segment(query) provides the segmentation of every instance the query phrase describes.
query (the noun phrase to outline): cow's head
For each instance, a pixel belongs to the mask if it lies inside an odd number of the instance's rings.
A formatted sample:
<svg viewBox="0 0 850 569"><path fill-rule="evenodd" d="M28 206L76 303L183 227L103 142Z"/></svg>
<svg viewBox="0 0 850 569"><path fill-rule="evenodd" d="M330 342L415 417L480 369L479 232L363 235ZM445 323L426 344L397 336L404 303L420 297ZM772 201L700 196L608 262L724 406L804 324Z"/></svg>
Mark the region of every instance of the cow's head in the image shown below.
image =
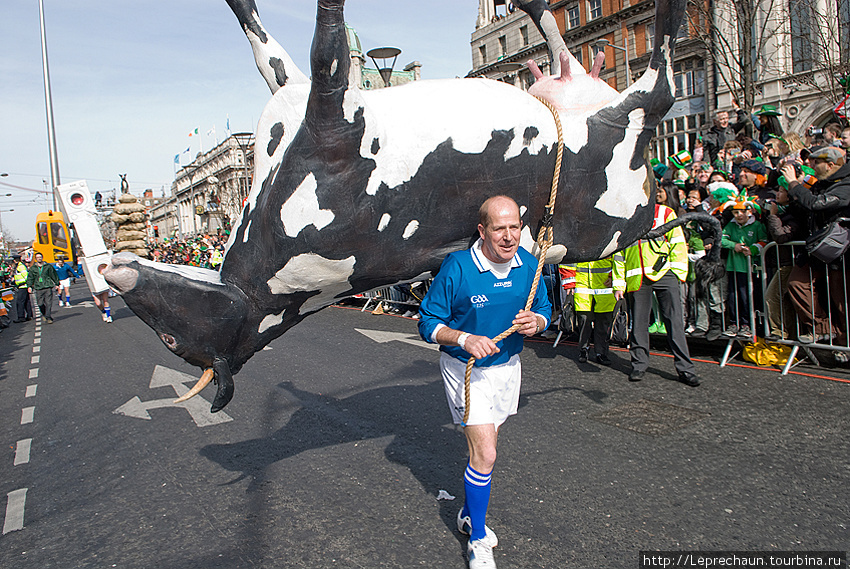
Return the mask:
<svg viewBox="0 0 850 569"><path fill-rule="evenodd" d="M128 253L119 253L100 271L111 287L120 293L127 304L144 322L154 329L168 349L189 363L204 369L204 374L189 396L195 394L214 378L218 387L212 410L217 411L224 407L232 397L233 387L232 374L239 370L244 363L246 350L240 349L241 332L248 317L247 297L235 286L223 283L215 271L152 262Z"/></svg>

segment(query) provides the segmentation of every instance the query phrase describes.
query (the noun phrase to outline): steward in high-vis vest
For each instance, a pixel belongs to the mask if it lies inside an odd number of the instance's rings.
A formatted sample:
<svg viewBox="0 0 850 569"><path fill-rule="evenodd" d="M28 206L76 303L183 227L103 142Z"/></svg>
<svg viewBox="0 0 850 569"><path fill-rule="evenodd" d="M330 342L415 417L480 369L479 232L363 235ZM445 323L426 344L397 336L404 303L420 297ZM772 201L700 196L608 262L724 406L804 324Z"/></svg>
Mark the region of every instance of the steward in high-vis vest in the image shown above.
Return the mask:
<svg viewBox="0 0 850 569"><path fill-rule="evenodd" d="M579 363L587 363L591 333L593 331L593 341L597 362L603 365L610 365L611 361L608 356L610 328L613 318L613 311L617 300L622 297L626 287L624 257L622 253L617 253L604 259L561 266L562 282L565 280L574 282L573 294L574 308L578 317L579 335Z"/></svg>
<svg viewBox="0 0 850 569"><path fill-rule="evenodd" d="M681 283L685 282L688 272L688 250L682 227L676 227L661 237L650 240L640 240L624 250L626 270L626 287L632 319L632 330L630 334L630 353L632 368L629 381L641 381L645 375L649 362L649 329L653 294L657 297L661 319L666 328L668 343L674 355L674 362L680 382L695 387L701 382L695 373L695 367L690 357L685 335L681 291ZM654 229L677 218L675 211L659 202L655 207ZM672 183L670 191L677 191ZM664 192L664 188L659 188L659 193Z"/></svg>
<svg viewBox="0 0 850 569"><path fill-rule="evenodd" d="M213 270L218 270L224 259L223 253L217 248L213 250L210 259L210 264Z"/></svg>
<svg viewBox="0 0 850 569"><path fill-rule="evenodd" d="M16 262L16 266L14 276L15 296L16 316L15 323L25 322L31 320L33 316L33 311L29 293L27 289L27 285L28 267L21 260L20 254L13 257Z"/></svg>

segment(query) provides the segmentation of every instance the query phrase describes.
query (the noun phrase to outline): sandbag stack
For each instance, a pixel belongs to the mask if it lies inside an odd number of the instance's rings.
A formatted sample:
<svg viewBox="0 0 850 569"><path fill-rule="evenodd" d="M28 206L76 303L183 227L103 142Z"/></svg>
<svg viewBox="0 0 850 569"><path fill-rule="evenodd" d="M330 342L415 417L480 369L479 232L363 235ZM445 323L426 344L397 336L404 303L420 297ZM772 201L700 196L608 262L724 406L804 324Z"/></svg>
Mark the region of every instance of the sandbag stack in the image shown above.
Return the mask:
<svg viewBox="0 0 850 569"><path fill-rule="evenodd" d="M138 202L138 198L131 193L122 193L119 199L119 203L114 206L111 220L116 224L116 239L115 252L128 252L133 253L141 257L150 258L150 253L145 240L147 238L145 206Z"/></svg>

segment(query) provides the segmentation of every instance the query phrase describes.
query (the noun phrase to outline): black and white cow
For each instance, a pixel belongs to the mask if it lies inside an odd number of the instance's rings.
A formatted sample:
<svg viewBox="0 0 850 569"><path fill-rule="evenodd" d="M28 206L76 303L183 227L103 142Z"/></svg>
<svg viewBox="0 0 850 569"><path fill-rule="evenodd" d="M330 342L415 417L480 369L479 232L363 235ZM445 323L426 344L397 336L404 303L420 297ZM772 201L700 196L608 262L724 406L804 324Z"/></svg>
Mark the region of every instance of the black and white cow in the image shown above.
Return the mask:
<svg viewBox="0 0 850 569"><path fill-rule="evenodd" d="M228 0L252 45L258 66L274 94L258 125L254 187L231 235L221 272L155 263L127 254L115 255L103 275L174 353L206 371L194 394L213 376L219 385L212 411L223 409L233 396L233 376L252 355L307 316L347 296L387 285L420 279L434 273L447 253L468 247L476 232L478 207L487 196L504 193L517 200L527 224L535 225L543 214L553 174L558 141L552 112L532 95L505 83L481 79L423 81L366 93L348 84L350 56L341 0L318 0L317 24L311 54L311 83L261 25L253 0ZM646 74L621 94L597 78L600 60L589 75L565 49L545 0L516 0L549 39L560 68L559 77L539 78L534 91L554 104L564 126L564 154L553 226L559 254L569 260L599 259L635 241L652 226L654 181L646 160L646 146L673 101L672 52L685 0L657 0L655 45Z"/></svg>

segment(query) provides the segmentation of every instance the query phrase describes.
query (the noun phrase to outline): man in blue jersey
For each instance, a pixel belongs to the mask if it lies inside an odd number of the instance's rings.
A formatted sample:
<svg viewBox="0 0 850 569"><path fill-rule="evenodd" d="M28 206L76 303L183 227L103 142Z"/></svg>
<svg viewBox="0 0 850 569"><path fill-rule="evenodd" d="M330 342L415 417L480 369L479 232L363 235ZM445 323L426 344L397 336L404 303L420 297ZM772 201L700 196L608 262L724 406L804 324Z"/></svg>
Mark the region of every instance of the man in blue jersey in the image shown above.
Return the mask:
<svg viewBox="0 0 850 569"><path fill-rule="evenodd" d="M81 276L74 269L71 265L66 263L64 258L59 258L59 262L54 265L59 279L59 285L57 288L57 293L59 297L59 307L65 306L70 307L70 294L69 290L72 278L76 278ZM65 299L63 304L62 292L64 288Z"/></svg>
<svg viewBox="0 0 850 569"><path fill-rule="evenodd" d="M490 481L495 460L498 429L506 419L517 412L521 375L519 354L523 346L523 336L532 336L548 328L552 308L544 287L539 285L530 312L524 309L537 266L536 258L519 246L522 225L518 205L508 196L495 196L485 201L479 211L479 240L468 250L453 253L447 256L421 304L419 330L424 340L442 345L440 365L450 409L455 424L462 424L468 442L470 457L464 476L465 503L458 515L458 530L470 536L467 553L470 569L495 569L492 549L499 542L485 522L490 493ZM465 406L464 381L466 364L471 354L476 360L471 377L469 418L463 425ZM497 344L491 340L516 323L520 326L518 330Z"/></svg>

